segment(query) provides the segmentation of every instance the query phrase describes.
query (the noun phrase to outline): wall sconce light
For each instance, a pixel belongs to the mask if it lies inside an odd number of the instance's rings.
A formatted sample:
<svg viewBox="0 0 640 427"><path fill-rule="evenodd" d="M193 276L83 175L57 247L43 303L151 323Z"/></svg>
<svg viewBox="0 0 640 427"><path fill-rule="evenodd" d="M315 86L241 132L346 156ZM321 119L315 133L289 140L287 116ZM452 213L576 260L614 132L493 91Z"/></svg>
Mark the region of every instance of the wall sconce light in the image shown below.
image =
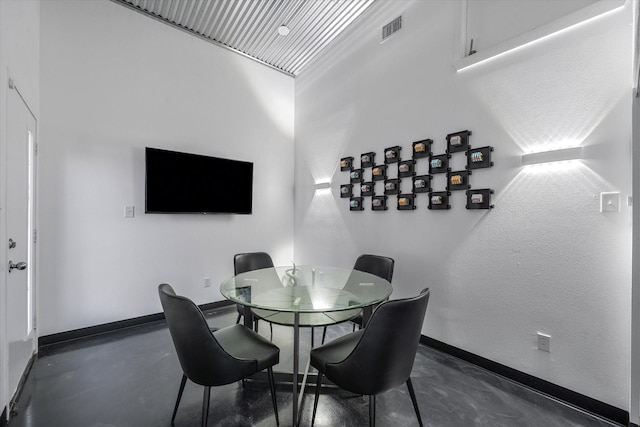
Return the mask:
<svg viewBox="0 0 640 427"><path fill-rule="evenodd" d="M522 165L528 165L561 161L574 160L582 158L582 147L573 147L571 148L567 148L536 153L526 154L522 155Z"/></svg>
<svg viewBox="0 0 640 427"><path fill-rule="evenodd" d="M317 182L314 186L315 190L326 189L330 189L331 187L331 182L329 181L322 181L321 182Z"/></svg>

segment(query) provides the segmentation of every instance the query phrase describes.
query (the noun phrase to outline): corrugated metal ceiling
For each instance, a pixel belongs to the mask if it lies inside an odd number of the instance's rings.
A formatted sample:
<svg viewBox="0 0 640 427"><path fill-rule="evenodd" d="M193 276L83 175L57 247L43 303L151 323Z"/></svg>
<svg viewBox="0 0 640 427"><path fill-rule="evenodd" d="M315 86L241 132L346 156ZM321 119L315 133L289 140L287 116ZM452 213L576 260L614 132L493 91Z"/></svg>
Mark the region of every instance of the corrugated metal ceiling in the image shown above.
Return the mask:
<svg viewBox="0 0 640 427"><path fill-rule="evenodd" d="M341 32L377 0L111 0L140 12L256 60L285 73L294 76ZM284 24L291 30L287 36L280 35L277 28Z"/></svg>

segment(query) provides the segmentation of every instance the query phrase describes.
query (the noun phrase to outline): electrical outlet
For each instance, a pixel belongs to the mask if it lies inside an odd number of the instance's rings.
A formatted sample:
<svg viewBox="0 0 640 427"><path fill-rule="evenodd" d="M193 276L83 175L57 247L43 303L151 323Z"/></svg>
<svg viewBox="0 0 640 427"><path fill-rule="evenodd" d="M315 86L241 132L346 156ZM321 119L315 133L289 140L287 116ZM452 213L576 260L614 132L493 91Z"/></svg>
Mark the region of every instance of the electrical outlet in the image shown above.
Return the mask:
<svg viewBox="0 0 640 427"><path fill-rule="evenodd" d="M205 288L210 287L211 287L211 278L209 277L205 277L204 280L204 286Z"/></svg>
<svg viewBox="0 0 640 427"><path fill-rule="evenodd" d="M538 332L537 334L538 340L538 349L542 351L550 352L550 346L551 336L549 335Z"/></svg>

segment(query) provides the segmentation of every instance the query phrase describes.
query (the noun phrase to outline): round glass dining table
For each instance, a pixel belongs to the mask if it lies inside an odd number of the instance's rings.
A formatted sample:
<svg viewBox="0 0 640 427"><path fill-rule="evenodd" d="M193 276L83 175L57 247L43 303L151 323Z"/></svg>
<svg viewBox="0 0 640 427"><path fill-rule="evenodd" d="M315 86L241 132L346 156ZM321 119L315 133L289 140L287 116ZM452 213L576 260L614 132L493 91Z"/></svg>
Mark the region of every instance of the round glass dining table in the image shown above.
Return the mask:
<svg viewBox="0 0 640 427"><path fill-rule="evenodd" d="M278 324L292 326L294 334L293 361L293 426L297 425L302 392L298 398L299 347L299 327L304 326L323 326L342 322L351 319L362 311L365 325L375 305L385 300L391 295L392 289L390 282L373 274L351 269L315 266L288 266L255 270L239 274L224 281L219 288L224 297L245 307L245 326L252 327L252 312L260 318Z"/></svg>

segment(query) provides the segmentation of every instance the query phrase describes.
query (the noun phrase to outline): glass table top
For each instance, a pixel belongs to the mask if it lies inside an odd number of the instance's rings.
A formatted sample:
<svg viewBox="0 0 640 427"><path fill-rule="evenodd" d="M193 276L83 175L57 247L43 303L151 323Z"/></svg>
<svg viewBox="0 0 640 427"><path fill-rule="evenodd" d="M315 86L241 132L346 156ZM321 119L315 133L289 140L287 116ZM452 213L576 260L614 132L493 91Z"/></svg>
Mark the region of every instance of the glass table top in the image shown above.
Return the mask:
<svg viewBox="0 0 640 427"><path fill-rule="evenodd" d="M333 323L346 316L352 316L358 313L360 309L383 301L389 297L392 291L392 285L387 281L377 276L356 270L341 268L313 266L288 266L255 270L234 276L224 281L220 287L222 295L234 302L256 309L259 316L271 316L268 320L277 323L289 323L288 318L293 313L300 312L301 324L307 323L303 319L314 313L321 313L333 321L319 323ZM313 320L308 323L319 324ZM268 310L262 313L260 309ZM282 322L277 321L280 317Z"/></svg>

